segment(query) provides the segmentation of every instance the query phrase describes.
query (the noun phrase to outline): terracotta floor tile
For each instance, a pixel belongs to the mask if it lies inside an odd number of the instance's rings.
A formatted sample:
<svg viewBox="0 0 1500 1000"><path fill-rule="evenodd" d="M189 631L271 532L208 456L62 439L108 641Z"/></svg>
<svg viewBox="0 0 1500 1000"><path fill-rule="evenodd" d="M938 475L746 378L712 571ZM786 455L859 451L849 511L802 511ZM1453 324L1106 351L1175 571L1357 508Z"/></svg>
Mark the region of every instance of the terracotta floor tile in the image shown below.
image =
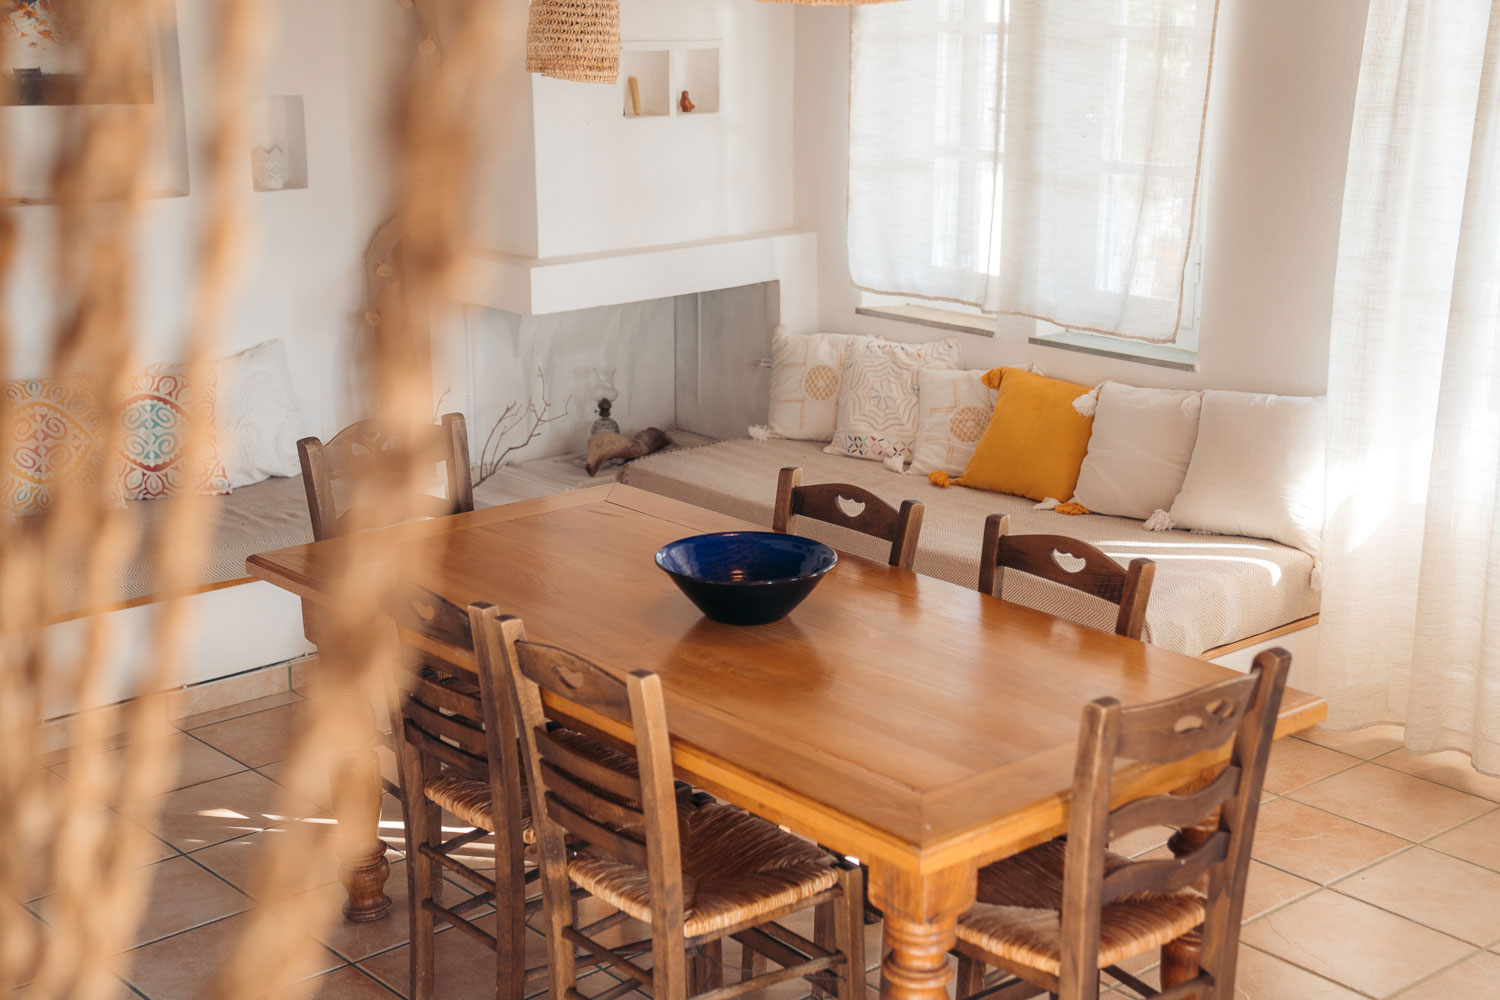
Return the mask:
<svg viewBox="0 0 1500 1000"><path fill-rule="evenodd" d="M286 901L284 908L288 920L316 938L346 959L357 962L407 942L409 938L409 911L408 878L405 860L392 864L385 890L393 902L392 912L386 919L365 923L352 923L342 918L342 907L347 897L342 886L334 882L311 889ZM445 889L445 902L450 905L473 895L449 884Z"/></svg>
<svg viewBox="0 0 1500 1000"><path fill-rule="evenodd" d="M470 1000L474 997L493 995L496 972L495 954L467 936L450 931L437 935L436 952L436 1000ZM409 945L403 945L360 963L360 968L374 975L397 992L406 995L409 978ZM534 933L528 933L528 963L534 964L545 960L545 939Z"/></svg>
<svg viewBox="0 0 1500 1000"><path fill-rule="evenodd" d="M1427 842L1427 846L1471 862L1500 872L1500 810L1496 810L1440 835Z"/></svg>
<svg viewBox="0 0 1500 1000"><path fill-rule="evenodd" d="M1339 893L1325 889L1247 925L1242 933L1243 942L1351 988L1379 997L1389 996L1466 955L1473 946Z"/></svg>
<svg viewBox="0 0 1500 1000"><path fill-rule="evenodd" d="M190 730L286 705L302 700L300 695L287 691L230 706L172 720L172 725L183 730Z"/></svg>
<svg viewBox="0 0 1500 1000"><path fill-rule="evenodd" d="M174 732L164 737L163 749L171 775L164 786L168 791L224 776L246 769L243 765L183 733ZM102 760L110 787L115 789L128 748L122 747L107 751ZM54 771L66 779L77 765L77 761L71 759L54 767Z"/></svg>
<svg viewBox="0 0 1500 1000"><path fill-rule="evenodd" d="M1360 994L1289 963L1275 956L1243 946L1239 956L1235 983L1234 1000L1360 1000Z"/></svg>
<svg viewBox="0 0 1500 1000"><path fill-rule="evenodd" d="M294 776L291 770L291 761L281 760L258 766L256 770L284 787L292 789L308 800L325 809L331 809L332 796L326 768L316 768L314 772L301 775L300 787L294 784Z"/></svg>
<svg viewBox="0 0 1500 1000"><path fill-rule="evenodd" d="M1318 726L1297 735L1301 738L1366 760L1375 758L1401 746L1404 741L1404 727L1396 725L1377 725L1342 733L1332 733Z"/></svg>
<svg viewBox="0 0 1500 1000"><path fill-rule="evenodd" d="M152 1000L200 1000L213 995L212 985L228 966L248 932L254 913L243 913L164 939L127 953L120 958L120 970L126 982ZM262 986L268 991L332 970L343 964L336 956L294 928L282 927L283 940L291 942L291 948L281 951L276 962L261 962Z"/></svg>
<svg viewBox="0 0 1500 1000"><path fill-rule="evenodd" d="M1253 857L1272 866L1321 884L1326 884L1408 846L1407 841L1284 798L1261 807L1252 853Z"/></svg>
<svg viewBox="0 0 1500 1000"><path fill-rule="evenodd" d="M302 728L306 707L300 703L291 703L263 711L196 728L192 732L194 736L248 766L257 767L284 759L289 755Z"/></svg>
<svg viewBox="0 0 1500 1000"><path fill-rule="evenodd" d="M1352 767L1360 763L1360 759L1301 739L1284 739L1276 741L1271 750L1264 786L1266 792L1280 795Z"/></svg>
<svg viewBox="0 0 1500 1000"><path fill-rule="evenodd" d="M1481 774L1474 769L1470 757L1455 750L1428 754L1416 754L1404 749L1398 749L1380 758L1380 764L1495 802L1500 802L1500 777Z"/></svg>
<svg viewBox="0 0 1500 1000"><path fill-rule="evenodd" d="M1500 954L1480 952L1399 995L1401 1000L1493 1000L1500 992Z"/></svg>
<svg viewBox="0 0 1500 1000"><path fill-rule="evenodd" d="M160 798L160 831L162 838L180 850L191 851L264 830L289 824L298 818L315 816L318 811L311 804L288 800L284 789L257 773L246 771L169 793Z"/></svg>
<svg viewBox="0 0 1500 1000"><path fill-rule="evenodd" d="M288 835L284 830L271 830L233 839L192 853L193 858L248 894L253 895L261 890L259 882L265 875L263 866L268 863L267 853L287 845ZM294 895L336 881L338 861L335 848L330 837L313 848L290 882L290 893ZM298 845L299 851L307 851L306 845Z"/></svg>
<svg viewBox="0 0 1500 1000"><path fill-rule="evenodd" d="M127 947L134 947L211 922L244 910L252 903L249 899L185 857L178 856L137 871L144 879L149 898L133 934L129 936ZM36 901L32 907L45 921L49 919L54 897L48 896Z"/></svg>
<svg viewBox="0 0 1500 1000"><path fill-rule="evenodd" d="M42 838L29 863L21 874L26 901L34 900L53 891L57 871L55 864L59 847L55 834ZM119 840L127 824L143 837L138 841L142 851L136 860L139 866L146 866L176 856L177 852L163 841L112 811L102 808L88 815L104 825L106 841ZM111 849L116 845L110 843L105 845Z"/></svg>
<svg viewBox="0 0 1500 1000"><path fill-rule="evenodd" d="M1373 763L1367 763L1291 793L1290 798L1411 840L1423 840L1493 809L1491 802Z"/></svg>
<svg viewBox="0 0 1500 1000"><path fill-rule="evenodd" d="M1164 845L1174 832L1172 828L1161 826L1150 826L1114 839L1109 846L1110 850L1127 857L1136 857Z"/></svg>
<svg viewBox="0 0 1500 1000"><path fill-rule="evenodd" d="M1333 885L1337 890L1399 914L1440 931L1481 946L1500 939L1500 874L1421 847L1394 856Z"/></svg>
<svg viewBox="0 0 1500 1000"><path fill-rule="evenodd" d="M1243 917L1247 921L1319 888L1318 884L1252 859L1249 866Z"/></svg>
<svg viewBox="0 0 1500 1000"><path fill-rule="evenodd" d="M269 995L265 1000L390 1000L397 995L371 977L352 967L347 966L329 973L284 988Z"/></svg>

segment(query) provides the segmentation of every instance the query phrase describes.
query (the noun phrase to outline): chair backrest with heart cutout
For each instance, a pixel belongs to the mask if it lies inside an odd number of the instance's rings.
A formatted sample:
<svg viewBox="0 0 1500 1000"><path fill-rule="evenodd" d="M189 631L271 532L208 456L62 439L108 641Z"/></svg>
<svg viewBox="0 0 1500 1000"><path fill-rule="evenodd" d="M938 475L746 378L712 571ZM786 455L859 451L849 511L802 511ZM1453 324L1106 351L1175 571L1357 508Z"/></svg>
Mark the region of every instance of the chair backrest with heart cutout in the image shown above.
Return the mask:
<svg viewBox="0 0 1500 1000"><path fill-rule="evenodd" d="M798 468L784 468L780 471L772 527L777 532L789 532L793 517L801 516L846 528L890 543L889 561L891 565L910 570L914 562L925 509L922 503L906 499L898 510L867 489L851 484L830 483L801 486L802 471Z"/></svg>
<svg viewBox="0 0 1500 1000"><path fill-rule="evenodd" d="M1056 534L1011 535L1009 516L996 514L989 517L985 525L980 566L979 590L1001 598L1005 571L1016 571L1030 574L1102 599L1118 606L1115 633L1131 638L1140 639L1144 629L1146 610L1154 577L1155 565L1151 559L1135 558L1124 568L1099 548L1080 540Z"/></svg>
<svg viewBox="0 0 1500 1000"><path fill-rule="evenodd" d="M1230 678L1165 701L1125 708L1115 698L1101 698L1086 706L1082 717L1066 846L1062 914L1061 996L1096 996L1103 906L1158 905L1151 898L1183 893L1195 886L1204 914L1199 975L1174 989L1173 995L1232 1000L1232 990L1224 991L1215 984L1233 984L1250 853L1266 767L1291 658L1284 649L1259 653L1248 675ZM1188 791L1137 798L1111 810L1117 781L1137 769L1179 762L1232 742L1228 764L1215 776ZM1195 846L1174 846L1174 858L1127 862L1107 852L1110 841L1148 826L1183 828L1211 827Z"/></svg>

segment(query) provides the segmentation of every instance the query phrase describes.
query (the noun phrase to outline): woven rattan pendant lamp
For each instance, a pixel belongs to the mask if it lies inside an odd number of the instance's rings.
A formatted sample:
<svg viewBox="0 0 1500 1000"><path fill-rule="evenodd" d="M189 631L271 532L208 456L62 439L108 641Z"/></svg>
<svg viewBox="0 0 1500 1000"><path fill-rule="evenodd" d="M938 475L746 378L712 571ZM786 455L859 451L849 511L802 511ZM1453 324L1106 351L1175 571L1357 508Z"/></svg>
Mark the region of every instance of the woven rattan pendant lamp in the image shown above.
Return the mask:
<svg viewBox="0 0 1500 1000"><path fill-rule="evenodd" d="M621 42L618 0L531 0L526 41L526 71L566 80L596 83L613 83L618 81L621 55Z"/></svg>

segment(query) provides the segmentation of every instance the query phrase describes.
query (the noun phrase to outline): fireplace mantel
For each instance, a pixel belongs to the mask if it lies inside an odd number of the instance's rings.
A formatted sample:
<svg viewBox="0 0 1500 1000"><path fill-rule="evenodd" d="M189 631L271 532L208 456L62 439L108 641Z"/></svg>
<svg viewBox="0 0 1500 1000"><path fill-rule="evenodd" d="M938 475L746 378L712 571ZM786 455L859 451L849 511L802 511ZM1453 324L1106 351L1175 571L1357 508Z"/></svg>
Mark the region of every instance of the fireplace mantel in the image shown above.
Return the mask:
<svg viewBox="0 0 1500 1000"><path fill-rule="evenodd" d="M817 236L812 231L783 230L695 242L564 257L529 258L471 250L461 261L454 294L462 301L524 315L539 315L723 289L770 281L781 281L783 305L804 295L816 300Z"/></svg>

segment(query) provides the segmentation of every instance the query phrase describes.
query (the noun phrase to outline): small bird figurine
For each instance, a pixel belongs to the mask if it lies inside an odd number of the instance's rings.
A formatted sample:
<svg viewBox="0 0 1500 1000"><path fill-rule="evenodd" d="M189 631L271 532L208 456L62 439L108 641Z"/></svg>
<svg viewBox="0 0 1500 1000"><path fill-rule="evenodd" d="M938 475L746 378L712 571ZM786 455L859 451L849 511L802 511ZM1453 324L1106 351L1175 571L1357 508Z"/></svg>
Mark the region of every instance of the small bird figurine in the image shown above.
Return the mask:
<svg viewBox="0 0 1500 1000"><path fill-rule="evenodd" d="M690 98L688 90L683 90L681 96L679 104L681 111L685 113L695 110L695 105Z"/></svg>

